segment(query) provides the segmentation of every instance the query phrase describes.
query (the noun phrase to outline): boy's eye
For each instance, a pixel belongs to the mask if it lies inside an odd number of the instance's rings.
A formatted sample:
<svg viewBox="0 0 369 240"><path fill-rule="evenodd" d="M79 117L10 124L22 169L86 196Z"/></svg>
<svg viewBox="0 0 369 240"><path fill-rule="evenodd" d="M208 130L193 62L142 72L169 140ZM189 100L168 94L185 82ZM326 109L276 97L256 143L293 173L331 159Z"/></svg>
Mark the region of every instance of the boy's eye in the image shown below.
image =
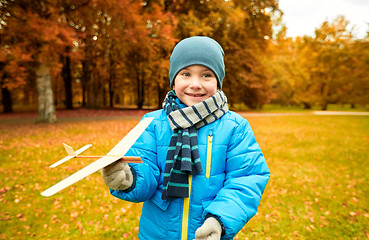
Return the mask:
<svg viewBox="0 0 369 240"><path fill-rule="evenodd" d="M183 72L182 75L188 77L190 76L190 73L186 72Z"/></svg>
<svg viewBox="0 0 369 240"><path fill-rule="evenodd" d="M213 77L214 76L210 73L204 73L203 76L205 78Z"/></svg>

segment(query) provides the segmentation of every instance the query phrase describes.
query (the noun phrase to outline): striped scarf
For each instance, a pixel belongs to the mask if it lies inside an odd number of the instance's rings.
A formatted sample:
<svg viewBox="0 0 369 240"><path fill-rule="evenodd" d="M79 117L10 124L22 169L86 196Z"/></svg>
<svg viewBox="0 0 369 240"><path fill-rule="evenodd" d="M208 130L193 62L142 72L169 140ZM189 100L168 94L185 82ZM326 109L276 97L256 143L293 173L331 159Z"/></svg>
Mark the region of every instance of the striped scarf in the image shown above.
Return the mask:
<svg viewBox="0 0 369 240"><path fill-rule="evenodd" d="M217 91L215 95L200 103L181 109L176 101L177 97L174 91L170 91L167 95L163 103L163 109L167 114L169 122L173 132L168 150L164 175L162 199L174 198L179 197L184 198L189 196L189 189L188 175L193 174L197 174L202 171L198 148L197 131L200 128L205 125L215 121L224 115L228 110L227 99L225 95L222 91Z"/></svg>

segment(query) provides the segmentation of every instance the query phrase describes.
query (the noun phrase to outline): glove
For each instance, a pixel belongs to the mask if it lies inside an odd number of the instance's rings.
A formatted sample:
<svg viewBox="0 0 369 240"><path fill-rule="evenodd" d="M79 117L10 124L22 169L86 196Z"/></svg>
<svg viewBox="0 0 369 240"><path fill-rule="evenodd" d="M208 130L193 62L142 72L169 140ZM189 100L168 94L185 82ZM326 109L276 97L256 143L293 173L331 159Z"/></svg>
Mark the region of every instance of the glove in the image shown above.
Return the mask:
<svg viewBox="0 0 369 240"><path fill-rule="evenodd" d="M196 230L195 235L196 240L219 240L221 236L222 230L221 226L217 219L213 217L208 217L210 218L207 218L202 226Z"/></svg>
<svg viewBox="0 0 369 240"><path fill-rule="evenodd" d="M127 163L123 163L119 161L117 161L107 166L102 169L102 177L106 185L110 188L114 190L125 190L132 186L133 180L133 175L129 165Z"/></svg>

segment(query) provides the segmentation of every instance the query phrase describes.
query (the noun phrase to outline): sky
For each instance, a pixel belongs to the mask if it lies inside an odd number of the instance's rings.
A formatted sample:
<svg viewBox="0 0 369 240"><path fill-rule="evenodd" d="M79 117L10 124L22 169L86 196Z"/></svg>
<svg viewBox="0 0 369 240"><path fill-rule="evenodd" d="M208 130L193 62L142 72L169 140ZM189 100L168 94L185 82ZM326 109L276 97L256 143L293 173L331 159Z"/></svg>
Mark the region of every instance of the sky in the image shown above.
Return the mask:
<svg viewBox="0 0 369 240"><path fill-rule="evenodd" d="M338 15L344 15L346 19L350 22L349 28L355 26L353 33L355 37L362 38L366 36L367 31L369 31L369 0L279 0L279 8L284 12L283 19L284 24L287 26L287 37L293 37L306 35L315 36L314 32L316 28L320 28L323 22L327 20L331 23Z"/></svg>

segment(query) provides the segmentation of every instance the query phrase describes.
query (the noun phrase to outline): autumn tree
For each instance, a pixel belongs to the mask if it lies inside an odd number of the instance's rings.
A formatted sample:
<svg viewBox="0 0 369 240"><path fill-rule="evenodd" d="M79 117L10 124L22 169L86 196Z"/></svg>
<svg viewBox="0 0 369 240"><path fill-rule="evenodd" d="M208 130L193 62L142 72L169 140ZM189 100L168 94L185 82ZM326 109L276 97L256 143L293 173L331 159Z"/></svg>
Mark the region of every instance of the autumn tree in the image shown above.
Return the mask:
<svg viewBox="0 0 369 240"><path fill-rule="evenodd" d="M308 77L298 78L295 85L295 99L297 103L303 103L305 107L309 108L313 105L319 105L323 110L327 109L328 104L333 103L343 103L348 81L351 76L353 63L353 53L349 49L349 45L354 41L351 32L347 29L348 21L343 17L339 17L331 23L325 21L315 33L315 37L304 36L306 37L296 40L301 67L304 71L308 73Z"/></svg>
<svg viewBox="0 0 369 240"><path fill-rule="evenodd" d="M138 108L142 108L145 98L145 90L160 81L156 79L148 81L153 73L162 73L162 65L156 63L162 60L165 62L161 54L171 47L171 17L161 11L165 7L159 3L143 3L139 1L92 1L68 16L69 22L75 27L79 37L78 49L83 51L82 70L82 81L84 105L91 108L100 108L108 105L113 106L115 101L128 98L135 99ZM168 58L166 53L164 58ZM152 67L153 65L159 68Z"/></svg>
<svg viewBox="0 0 369 240"><path fill-rule="evenodd" d="M253 108L268 102L270 89L263 56L266 48L266 43L271 36L271 26L270 13L278 10L275 0L250 2L240 1L225 1L221 0L211 1L144 1L86 0L77 2L63 1L41 1L35 2L23 1L11 4L12 8L25 15L31 11L33 18L26 18L25 29L12 31L16 36L20 31L31 33L18 40L18 46L22 43L21 49L27 49L25 44L39 46L32 52L33 65L38 66L42 62L47 62L54 81L63 81L67 109L73 107L73 75L72 70L76 69L81 81L84 106L95 108L114 105L114 101L129 98L140 108L145 104L160 104L168 89L169 56L175 42L192 35L206 35L214 38L222 44L226 54L227 72L224 90L229 93L231 103L243 102ZM41 32L40 36L35 36L34 32ZM43 23L40 25L32 24L32 22ZM157 98L151 98L156 92ZM12 14L13 19L19 20Z"/></svg>
<svg viewBox="0 0 369 240"><path fill-rule="evenodd" d="M16 48L22 49L22 53L29 53L31 58L27 64L35 74L38 96L38 122L55 122L56 120L51 77L60 71L60 67L58 63L58 55L65 54L66 45L69 45L72 41L73 36L69 30L70 30L64 19L60 15L60 6L53 1L34 1L25 0L15 2L6 0L6 4L2 5L2 15L7 16L6 20L2 30L2 34L6 35L3 44Z"/></svg>
<svg viewBox="0 0 369 240"><path fill-rule="evenodd" d="M316 68L312 72L311 77L314 78L316 83L320 85L319 93L320 99L319 104L323 110L327 109L327 105L330 103L335 103L339 102L340 96L344 92L344 88L347 82L347 76L351 76L352 57L348 47L351 42L353 37L351 33L347 28L348 22L344 17L339 17L331 23L325 22L322 24L321 28L316 30L316 35L314 43L319 49L316 59Z"/></svg>
<svg viewBox="0 0 369 240"><path fill-rule="evenodd" d="M69 11L67 17L69 24L73 26L78 39L75 43L77 51L80 51L83 57L75 60L74 64L79 64L78 60L82 66L80 76L81 74L83 101L83 106L91 108L100 108L104 106L106 90L105 83L109 80L109 75L107 67L109 44L109 35L110 33L108 29L112 19L108 13L113 1L103 1L107 4L105 6L102 1L87 1L84 5L78 8L73 7L74 11Z"/></svg>
<svg viewBox="0 0 369 240"><path fill-rule="evenodd" d="M301 64L302 62L300 58L299 51L297 42L300 40L295 40L286 36L286 28L282 28L272 41L270 41L267 49L267 53L264 60L267 66L267 70L269 74L270 82L272 90L271 101L282 105L292 105L296 104L295 94L297 90L296 89L299 82L306 82L307 74Z"/></svg>
<svg viewBox="0 0 369 240"><path fill-rule="evenodd" d="M325 21L318 30L317 28L315 37L308 36L298 37L295 39L287 38L284 34L277 36L269 47L270 55L270 64L269 68L272 75L274 101L284 104L295 104L302 105L306 108L310 108L315 105L320 106L324 111L330 103L344 104L349 103L353 105L365 103L367 88L367 69L365 65L367 41L353 38L350 29L347 28L349 22L343 17L339 17L332 22Z"/></svg>
<svg viewBox="0 0 369 240"><path fill-rule="evenodd" d="M79 63L82 59L83 55L79 49L80 39L85 29L81 22L78 18L80 12L88 6L91 1L89 0L74 2L76 1L60 1L58 6L60 18L70 27L69 30L73 37L72 42L64 45L64 50L60 56L60 62L62 66L61 72L61 76L63 80L65 105L66 109L73 109L73 88L74 90L73 83L74 82L72 69L74 68L73 66Z"/></svg>
<svg viewBox="0 0 369 240"><path fill-rule="evenodd" d="M0 83L2 98L3 112L8 113L13 112L12 96L11 91L17 88L24 87L27 83L26 78L28 74L27 71L27 64L30 60L30 55L24 52L17 47L1 43L0 60ZM6 37L1 36L1 38L3 41Z"/></svg>
<svg viewBox="0 0 369 240"><path fill-rule="evenodd" d="M226 70L226 81L224 81L224 90L229 97L229 103L244 103L251 108L257 108L268 102L270 94L270 88L263 60L268 40L272 35L272 28L271 15L278 10L277 2L273 0L263 1L230 1L216 0L214 1L171 1L170 8L178 18L178 25L175 36L179 39L195 35L205 35L213 38L219 42L223 47L225 52Z"/></svg>
<svg viewBox="0 0 369 240"><path fill-rule="evenodd" d="M361 105L369 104L369 34L366 38L362 39L358 39L350 43L348 52L350 52L352 57L352 64L346 67L351 68L350 74L346 76L345 80L345 86L343 94L341 96L340 103L349 103L353 108L357 104L363 104Z"/></svg>
<svg viewBox="0 0 369 240"><path fill-rule="evenodd" d="M147 85L146 85L148 89L156 89L156 98L148 100L149 103L156 103L158 108L161 108L162 103L169 88L169 78L168 74L170 65L169 60L171 52L175 44L176 40L173 35L177 24L177 20L173 13L169 9L169 1L161 2L163 1L151 1L143 6L144 20L145 18L147 23L146 27L148 31L148 36L150 41L149 54L147 54L149 61L147 68L149 73ZM154 98L149 93L149 98Z"/></svg>
<svg viewBox="0 0 369 240"><path fill-rule="evenodd" d="M271 16L278 13L279 11L276 1L256 1L252 2L246 1L235 1L235 14L231 14L232 17L231 26L226 25L227 29L224 34L227 44L225 45L226 53L229 57L228 65L231 65L226 74L231 75L227 80L230 84L228 89L232 93L231 96L237 96L234 101L243 103L252 108L259 108L270 100L271 94L270 82L264 57L266 53L267 44L272 37L272 25Z"/></svg>
<svg viewBox="0 0 369 240"><path fill-rule="evenodd" d="M27 71L26 66L30 60L30 54L26 53L17 43L19 42L17 37L13 34L9 32L9 25L13 22L9 22L12 18L11 4L7 2L3 2L0 6L0 84L2 96L2 101L4 112L8 113L13 111L11 91L16 88L18 88L26 85L27 83L25 79L27 75Z"/></svg>

